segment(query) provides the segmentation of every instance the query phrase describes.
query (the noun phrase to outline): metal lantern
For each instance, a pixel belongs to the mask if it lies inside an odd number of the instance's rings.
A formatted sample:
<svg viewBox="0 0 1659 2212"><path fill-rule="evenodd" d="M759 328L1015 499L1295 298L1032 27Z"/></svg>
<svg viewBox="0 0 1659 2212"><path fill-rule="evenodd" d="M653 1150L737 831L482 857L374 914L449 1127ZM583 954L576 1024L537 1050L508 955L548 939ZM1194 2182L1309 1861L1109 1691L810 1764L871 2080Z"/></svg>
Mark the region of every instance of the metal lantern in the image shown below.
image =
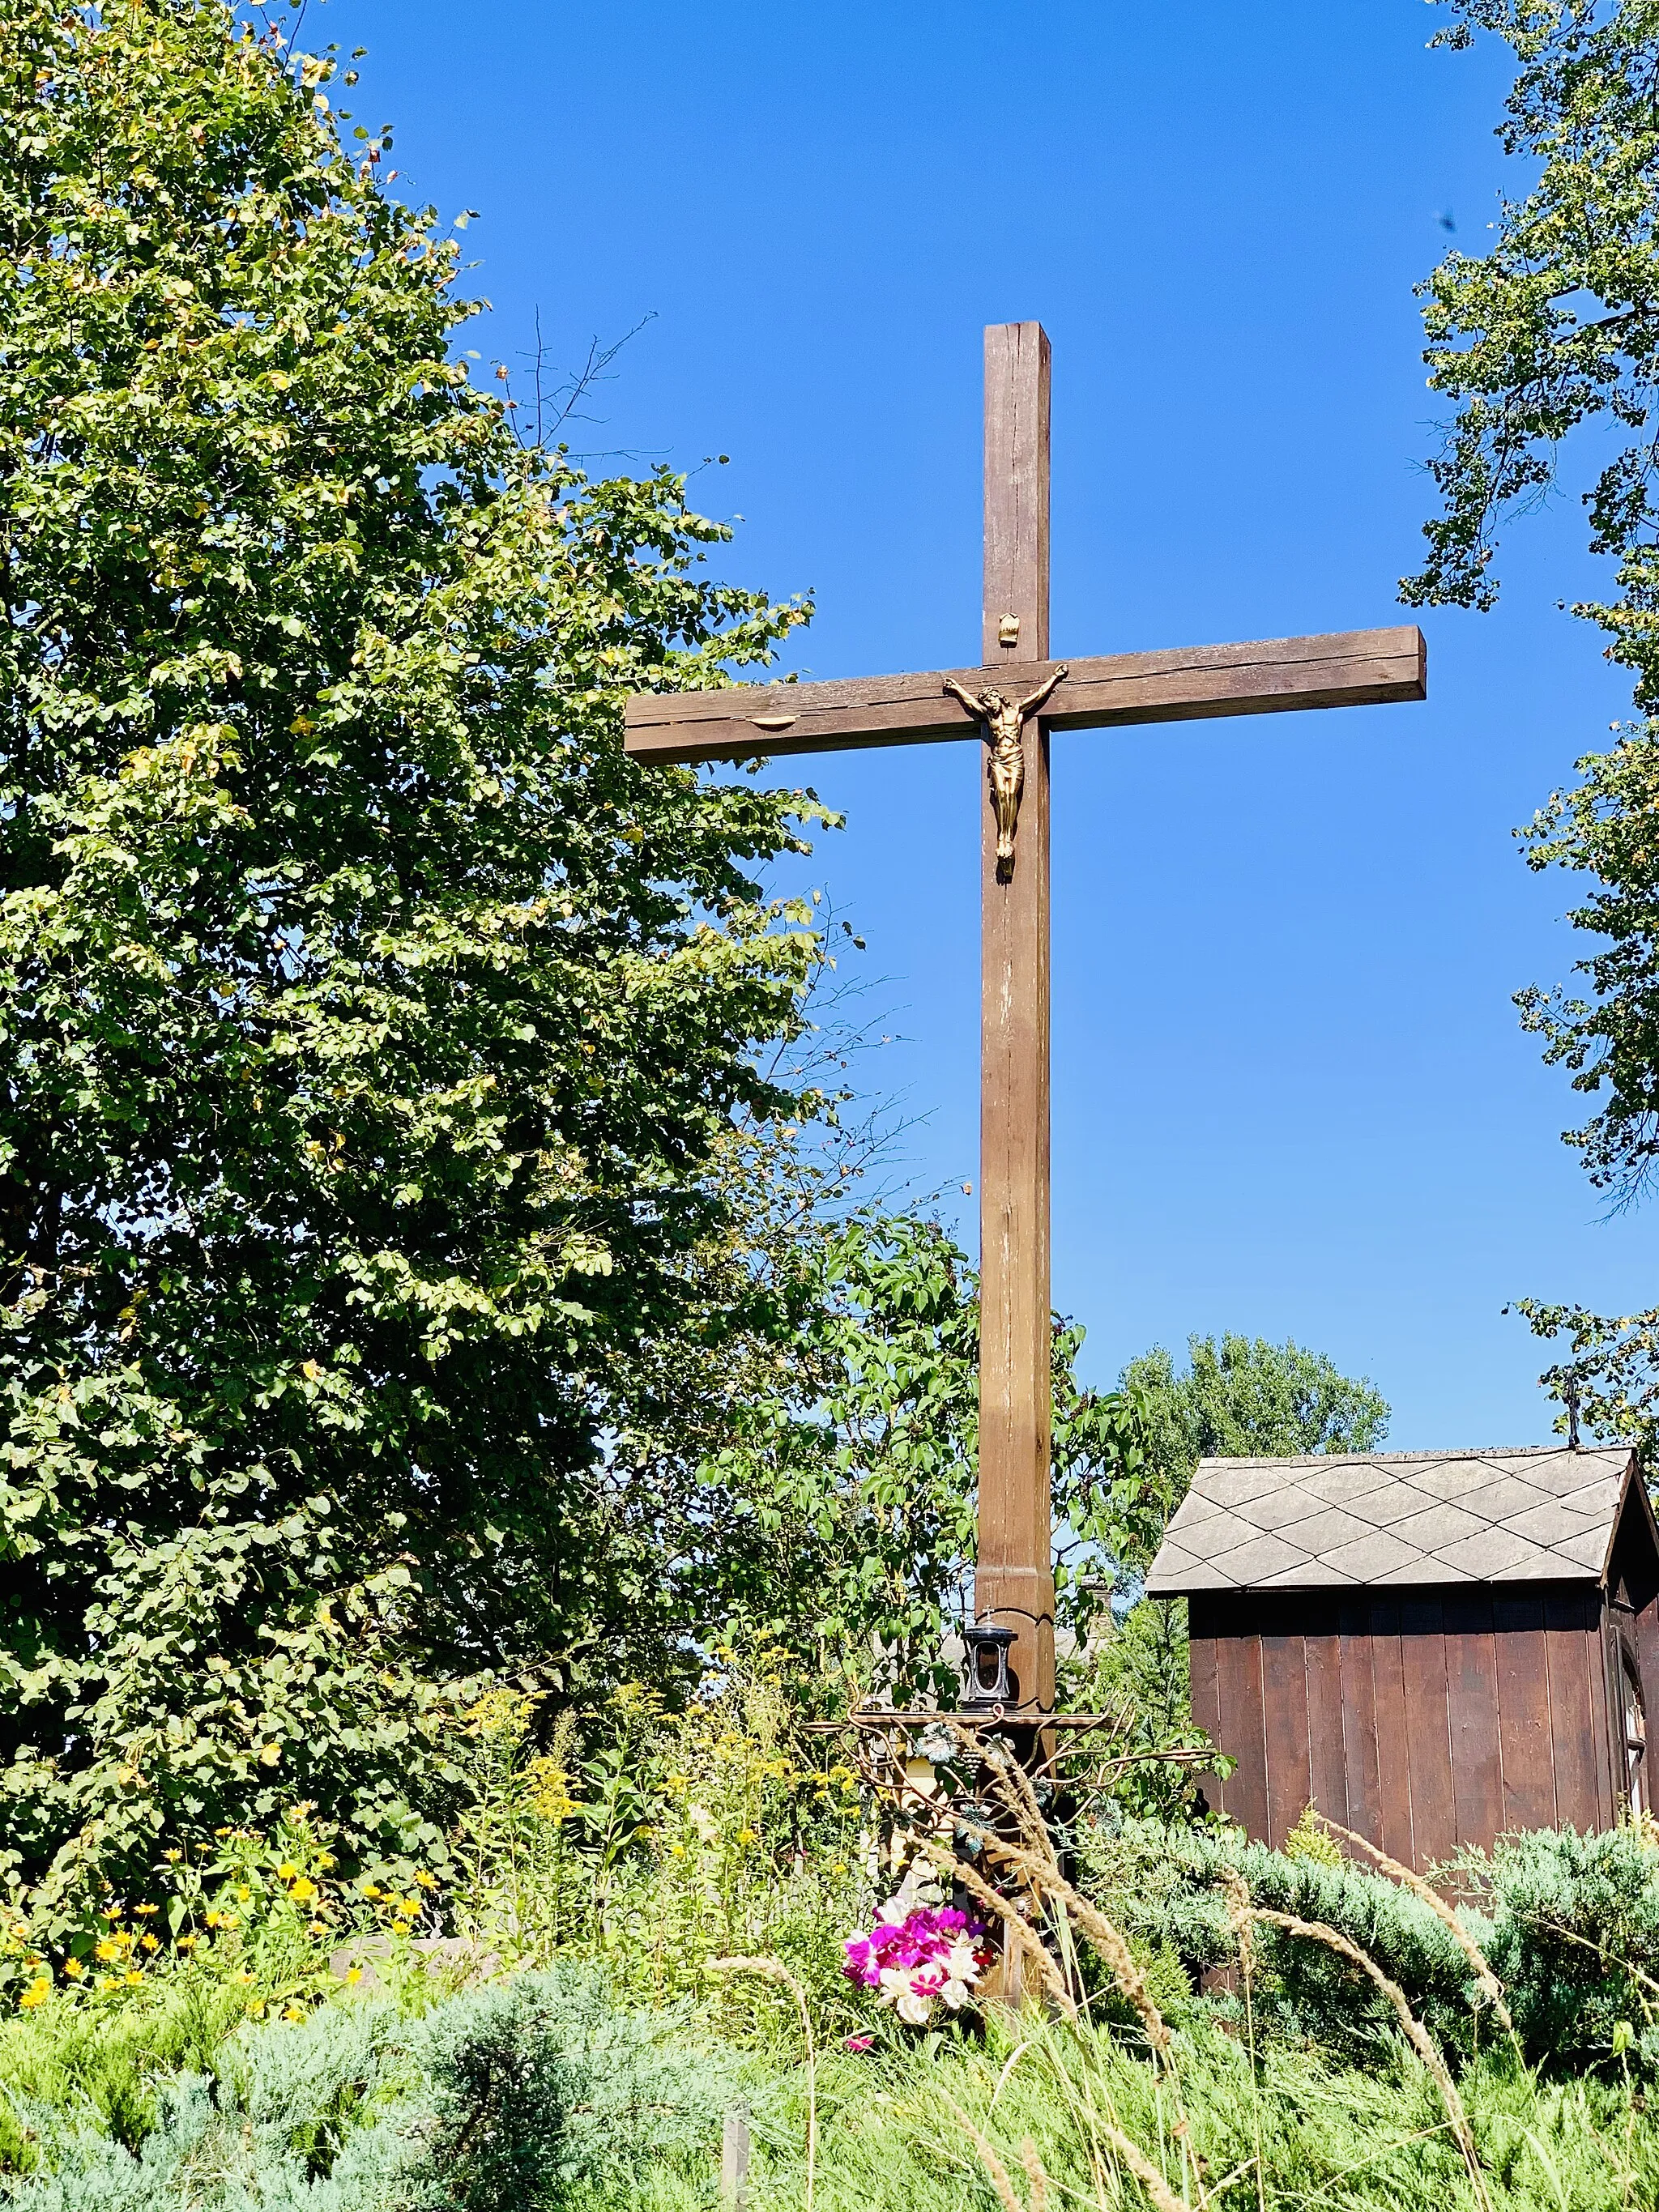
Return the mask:
<svg viewBox="0 0 1659 2212"><path fill-rule="evenodd" d="M964 1706L969 1709L1005 1706L1018 1703L1018 1688L1010 1677L1007 1656L1016 1638L1015 1630L988 1623L965 1626L963 1632L967 1657Z"/></svg>

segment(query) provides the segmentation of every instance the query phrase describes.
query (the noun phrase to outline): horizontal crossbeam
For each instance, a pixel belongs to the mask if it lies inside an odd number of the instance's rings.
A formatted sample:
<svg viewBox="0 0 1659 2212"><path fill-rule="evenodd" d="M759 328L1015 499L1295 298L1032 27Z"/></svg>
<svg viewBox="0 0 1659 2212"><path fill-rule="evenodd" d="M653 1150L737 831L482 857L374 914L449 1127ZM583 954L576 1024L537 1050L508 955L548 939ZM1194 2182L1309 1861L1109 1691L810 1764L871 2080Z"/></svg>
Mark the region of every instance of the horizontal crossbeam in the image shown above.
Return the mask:
<svg viewBox="0 0 1659 2212"><path fill-rule="evenodd" d="M1425 641L1414 625L1379 629L1075 660L1041 714L1044 726L1057 730L1416 701L1426 696ZM1038 661L811 684L734 687L711 692L629 695L626 708L625 749L631 755L663 763L689 763L791 755L975 737L982 726L943 690L948 676L975 694L993 684L1014 698L1035 692L1056 664Z"/></svg>

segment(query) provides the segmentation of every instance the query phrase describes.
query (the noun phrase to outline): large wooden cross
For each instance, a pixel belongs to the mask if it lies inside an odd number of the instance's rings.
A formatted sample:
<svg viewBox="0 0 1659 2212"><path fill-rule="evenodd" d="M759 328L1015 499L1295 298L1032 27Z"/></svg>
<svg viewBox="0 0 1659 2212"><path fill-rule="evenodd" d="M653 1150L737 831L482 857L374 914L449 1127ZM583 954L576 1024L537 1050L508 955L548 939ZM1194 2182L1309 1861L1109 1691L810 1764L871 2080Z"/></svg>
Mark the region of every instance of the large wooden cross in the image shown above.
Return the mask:
<svg viewBox="0 0 1659 2212"><path fill-rule="evenodd" d="M1052 663L1048 658L1050 347L1040 324L992 325L986 330L982 665L977 668L678 695L633 695L627 702L625 748L641 760L694 763L948 739L983 740L990 757L982 826L980 1437L975 1617L1015 1632L1008 1658L1018 1691L1013 1717L1034 1720L1053 1711L1054 1681L1050 1506L1049 732L1424 699L1426 656L1419 631L1406 627Z"/></svg>

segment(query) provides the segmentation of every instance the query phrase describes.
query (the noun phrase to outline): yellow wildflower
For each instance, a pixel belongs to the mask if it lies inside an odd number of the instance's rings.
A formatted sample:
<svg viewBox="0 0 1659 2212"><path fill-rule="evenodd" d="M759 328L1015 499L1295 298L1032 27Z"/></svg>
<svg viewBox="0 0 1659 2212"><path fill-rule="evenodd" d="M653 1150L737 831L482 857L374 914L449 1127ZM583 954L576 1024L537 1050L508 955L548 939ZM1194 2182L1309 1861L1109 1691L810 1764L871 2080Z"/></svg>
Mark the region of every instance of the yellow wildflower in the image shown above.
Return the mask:
<svg viewBox="0 0 1659 2212"><path fill-rule="evenodd" d="M141 1984L143 1978L142 1972L135 1968L129 1968L124 1978L126 1984L130 1986L136 1986Z"/></svg>
<svg viewBox="0 0 1659 2212"><path fill-rule="evenodd" d="M100 1941L94 1948L94 1955L100 1961L109 1962L117 1959L120 1954L120 1946L112 1939L106 1938Z"/></svg>
<svg viewBox="0 0 1659 2212"><path fill-rule="evenodd" d="M355 1984L362 1979L362 1969L356 1966L352 1966L347 1970L345 1979L348 1984Z"/></svg>
<svg viewBox="0 0 1659 2212"><path fill-rule="evenodd" d="M286 1881L291 1881L299 1874L299 1868L290 1861L286 1860L279 1864L278 1872L279 1878Z"/></svg>
<svg viewBox="0 0 1659 2212"><path fill-rule="evenodd" d="M70 1956L64 1960L64 1972L71 1978L78 1978L85 1971L83 1961L79 1957Z"/></svg>
<svg viewBox="0 0 1659 2212"><path fill-rule="evenodd" d="M429 1873L424 1870L419 1870L414 1875L413 1879L417 1885L429 1891L435 1891L439 1886L435 1878Z"/></svg>
<svg viewBox="0 0 1659 2212"><path fill-rule="evenodd" d="M237 1984L244 1985L252 1984L256 1978L250 1969L244 1968L238 1971L233 1978Z"/></svg>
<svg viewBox="0 0 1659 2212"><path fill-rule="evenodd" d="M158 1938L153 1934L146 1932L141 1939L143 1948L148 1951L154 1951L159 1948Z"/></svg>
<svg viewBox="0 0 1659 2212"><path fill-rule="evenodd" d="M282 2017L286 2021L297 2022L302 2021L306 2016L302 2008L295 2004L291 2003L283 2008Z"/></svg>
<svg viewBox="0 0 1659 2212"><path fill-rule="evenodd" d="M168 1863L177 1863L183 1855L180 1850L175 1848L165 1851L164 1857Z"/></svg>
<svg viewBox="0 0 1659 2212"><path fill-rule="evenodd" d="M314 1937L322 1936L327 1932L325 1923L320 1921L312 1921L307 1927L307 1934Z"/></svg>
<svg viewBox="0 0 1659 2212"><path fill-rule="evenodd" d="M317 1885L303 1875L292 1883L290 1893L295 1903L305 1904L318 1894Z"/></svg>
<svg viewBox="0 0 1659 2212"><path fill-rule="evenodd" d="M49 1977L42 1975L35 1978L21 1993L19 2002L22 2008L32 2008L46 2002L51 1994L52 1984Z"/></svg>

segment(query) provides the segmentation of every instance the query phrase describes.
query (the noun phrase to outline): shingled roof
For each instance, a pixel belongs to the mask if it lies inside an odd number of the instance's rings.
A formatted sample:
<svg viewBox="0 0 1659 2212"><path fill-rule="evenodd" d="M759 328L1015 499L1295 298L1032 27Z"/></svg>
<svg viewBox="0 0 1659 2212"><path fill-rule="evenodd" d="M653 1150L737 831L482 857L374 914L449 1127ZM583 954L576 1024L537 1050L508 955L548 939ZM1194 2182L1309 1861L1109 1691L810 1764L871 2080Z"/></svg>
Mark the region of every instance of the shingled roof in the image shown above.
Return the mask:
<svg viewBox="0 0 1659 2212"><path fill-rule="evenodd" d="M1547 1448L1203 1461L1169 1528L1145 1586L1152 1595L1172 1595L1206 1590L1561 1580L1600 1581L1604 1572L1633 1458L1628 1448Z"/></svg>

